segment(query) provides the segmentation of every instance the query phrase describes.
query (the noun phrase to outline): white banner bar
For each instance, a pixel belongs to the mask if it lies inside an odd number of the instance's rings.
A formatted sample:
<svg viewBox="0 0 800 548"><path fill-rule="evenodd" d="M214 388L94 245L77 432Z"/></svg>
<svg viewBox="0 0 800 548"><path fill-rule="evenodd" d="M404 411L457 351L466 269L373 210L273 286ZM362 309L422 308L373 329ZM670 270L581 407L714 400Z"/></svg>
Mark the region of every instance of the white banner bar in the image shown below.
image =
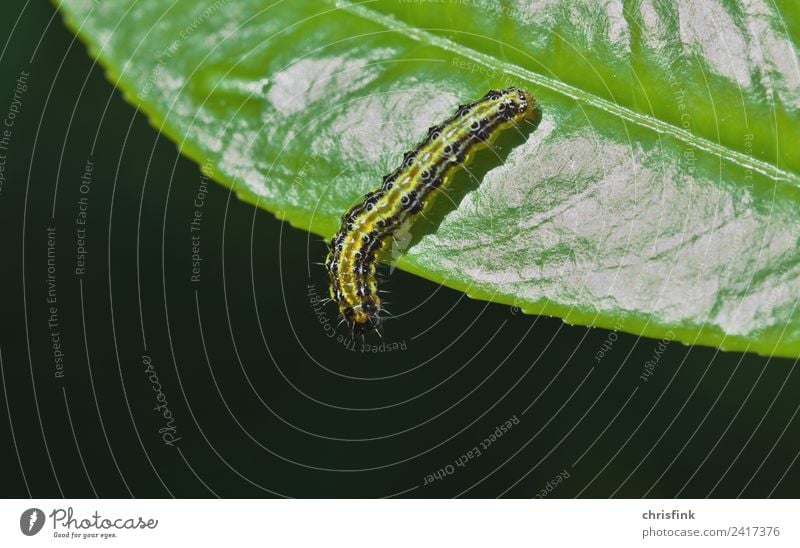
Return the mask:
<svg viewBox="0 0 800 548"><path fill-rule="evenodd" d="M176 546L178 542L185 546L315 546L353 548L364 547L455 546L459 548L558 546L583 544L594 546L744 546L800 547L800 501L790 500L312 500L18 500L0 500L0 546Z"/></svg>

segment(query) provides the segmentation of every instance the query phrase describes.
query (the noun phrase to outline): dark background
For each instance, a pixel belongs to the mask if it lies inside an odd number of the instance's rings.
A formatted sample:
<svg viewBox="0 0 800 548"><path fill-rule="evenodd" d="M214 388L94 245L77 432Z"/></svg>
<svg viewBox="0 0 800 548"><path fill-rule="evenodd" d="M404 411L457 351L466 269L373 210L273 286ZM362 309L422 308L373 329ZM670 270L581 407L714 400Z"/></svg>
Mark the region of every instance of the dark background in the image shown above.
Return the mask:
<svg viewBox="0 0 800 548"><path fill-rule="evenodd" d="M800 436L797 362L668 344L648 382L639 379L647 361L655 359L659 341L565 325L558 319L522 315L507 307L484 303L397 270L388 277L393 311L404 317L386 325L386 340L406 349L365 355L327 337L307 292L326 296L322 241L240 201L212 182L203 206L201 283L191 283L191 220L201 176L198 166L186 159L116 92L49 3L37 0L0 3L0 117L5 117L22 70L30 74L7 154L6 181L0 194L0 288L0 406L3 473L2 497L386 497L532 497L544 490L552 497L798 497ZM87 201L87 273L75 276L77 199L87 160L94 164ZM48 327L47 228L55 228L57 329ZM159 430L166 425L144 362L150 360L174 420L176 442L166 445ZM461 468L454 462L514 415L519 422ZM64 355L63 378L56 378L51 334L58 330ZM317 308L335 325L336 310L331 305ZM610 348L599 361L596 354L613 338Z"/></svg>

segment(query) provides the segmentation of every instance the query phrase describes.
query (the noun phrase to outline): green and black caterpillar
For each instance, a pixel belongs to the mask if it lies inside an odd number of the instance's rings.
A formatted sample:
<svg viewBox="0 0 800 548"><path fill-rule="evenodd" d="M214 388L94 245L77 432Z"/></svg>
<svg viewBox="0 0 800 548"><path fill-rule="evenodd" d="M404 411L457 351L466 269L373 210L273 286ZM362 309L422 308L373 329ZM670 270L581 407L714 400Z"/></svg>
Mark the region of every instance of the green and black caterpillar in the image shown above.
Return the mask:
<svg viewBox="0 0 800 548"><path fill-rule="evenodd" d="M330 277L330 297L338 304L340 313L355 334L363 334L376 329L381 323L381 304L376 281L376 256L395 232L429 207L438 190L447 186L456 170L469 164L475 152L490 145L501 131L525 120L535 120L538 115L537 103L531 94L515 87L489 91L483 98L459 107L456 113L442 123L429 128L426 136L418 146L404 154L402 165L384 177L381 187L365 195L363 200L345 213L339 230L331 240L325 265Z"/></svg>

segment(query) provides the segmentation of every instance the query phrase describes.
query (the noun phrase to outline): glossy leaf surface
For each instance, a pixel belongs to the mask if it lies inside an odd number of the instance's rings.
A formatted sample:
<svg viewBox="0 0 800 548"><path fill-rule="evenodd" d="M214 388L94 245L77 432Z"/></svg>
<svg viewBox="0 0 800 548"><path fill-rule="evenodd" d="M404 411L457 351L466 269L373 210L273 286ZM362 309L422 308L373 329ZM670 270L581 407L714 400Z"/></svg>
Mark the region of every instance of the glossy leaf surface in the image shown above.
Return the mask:
<svg viewBox="0 0 800 548"><path fill-rule="evenodd" d="M431 220L412 229L413 243L397 266L479 298L520 306L527 312L562 316L566 321L728 349L800 357L800 70L798 66L798 9L789 3L715 0L649 1L534 0L510 2L330 2L315 1L65 0L60 6L68 22L107 69L113 82L192 158L245 199L304 229L329 237L338 227L340 215L378 182L424 134L427 127L449 116L458 104L480 97L490 88L517 85L533 92L543 108L540 127L501 139L496 155L488 151L455 181L452 199L440 198Z"/></svg>

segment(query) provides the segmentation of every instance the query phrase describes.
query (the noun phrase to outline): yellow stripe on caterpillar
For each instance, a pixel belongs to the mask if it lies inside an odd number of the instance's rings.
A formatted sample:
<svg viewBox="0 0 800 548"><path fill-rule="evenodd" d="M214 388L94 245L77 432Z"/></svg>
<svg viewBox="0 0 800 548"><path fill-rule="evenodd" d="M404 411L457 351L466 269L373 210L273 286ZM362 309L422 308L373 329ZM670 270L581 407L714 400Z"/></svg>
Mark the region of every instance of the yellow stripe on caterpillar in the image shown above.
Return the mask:
<svg viewBox="0 0 800 548"><path fill-rule="evenodd" d="M380 325L381 302L378 292L375 274L377 253L384 248L386 241L405 223L410 222L428 206L438 191L450 183L453 171L464 167L470 162L476 151L487 146L502 130L516 125L523 120L534 120L537 116L537 104L532 94L513 87L508 89L490 91L481 99L459 107L456 113L441 124L431 127L420 144L404 154L402 165L384 177L381 187L365 195L363 199L344 214L340 229L332 238L325 264L330 280L330 296L338 305L340 313L356 335L370 332Z"/></svg>

